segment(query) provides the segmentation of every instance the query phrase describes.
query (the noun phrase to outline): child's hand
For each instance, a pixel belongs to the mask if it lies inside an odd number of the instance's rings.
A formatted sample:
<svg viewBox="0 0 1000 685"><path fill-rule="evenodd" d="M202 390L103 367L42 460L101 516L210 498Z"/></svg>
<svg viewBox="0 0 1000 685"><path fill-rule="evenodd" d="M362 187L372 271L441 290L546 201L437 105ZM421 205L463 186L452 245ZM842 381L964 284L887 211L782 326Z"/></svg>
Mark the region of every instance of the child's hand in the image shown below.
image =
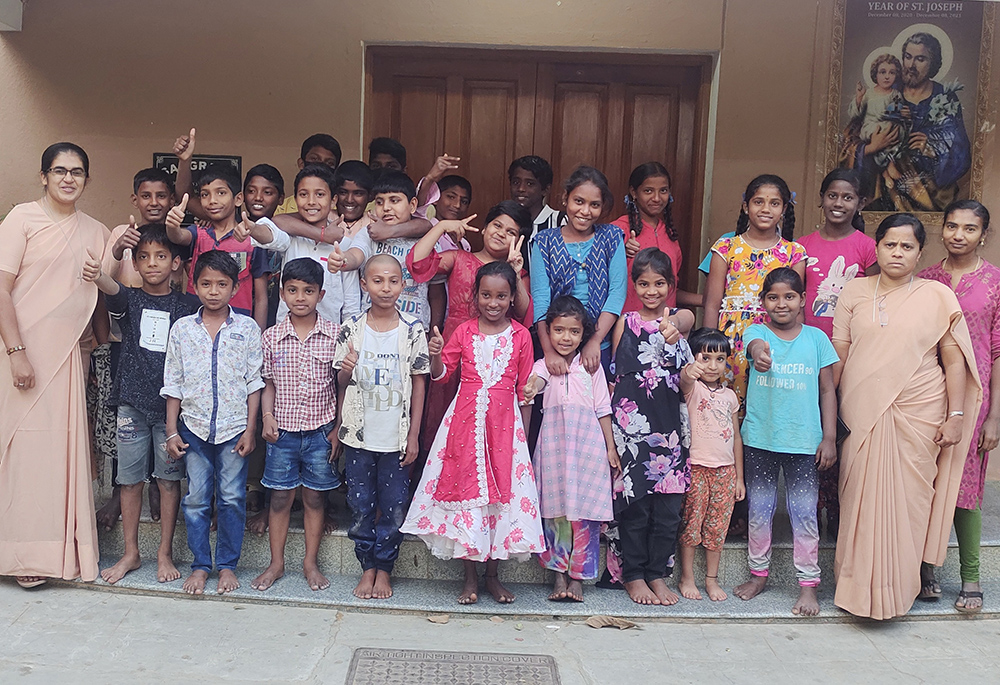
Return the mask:
<svg viewBox="0 0 1000 685"><path fill-rule="evenodd" d="M242 242L248 239L251 235L253 230L256 226L256 224L250 217L249 212L244 212L243 220L234 227L233 232L234 238L239 241Z"/></svg>
<svg viewBox="0 0 1000 685"><path fill-rule="evenodd" d="M236 445L232 451L242 457L246 457L255 449L255 440L254 431L248 428L241 436Z"/></svg>
<svg viewBox="0 0 1000 685"><path fill-rule="evenodd" d="M765 373L771 368L772 364L771 350L768 342L761 340L760 345L753 348L757 351L753 355L754 367L758 372Z"/></svg>
<svg viewBox="0 0 1000 685"><path fill-rule="evenodd" d="M523 390L524 400L525 404L531 403L537 395L541 385L540 380L536 373L532 373L527 380Z"/></svg>
<svg viewBox="0 0 1000 685"><path fill-rule="evenodd" d="M128 226L123 234L117 239L112 248L112 252L115 259L119 261L123 259L125 249L133 249L137 244L141 236L141 234L136 227L136 222L134 216L130 214Z"/></svg>
<svg viewBox="0 0 1000 685"><path fill-rule="evenodd" d="M442 220L436 225L442 228L444 232L450 236L457 245L460 245L462 240L467 232L479 232L479 229L473 226L469 223L479 215L474 214L460 220Z"/></svg>
<svg viewBox="0 0 1000 685"><path fill-rule="evenodd" d="M348 340L348 352L341 364L341 370L347 374L352 374L360 357L353 347L353 343Z"/></svg>
<svg viewBox="0 0 1000 685"><path fill-rule="evenodd" d="M617 450L614 446L608 447L608 461L613 473L618 473L621 469L621 465L619 456Z"/></svg>
<svg viewBox="0 0 1000 685"><path fill-rule="evenodd" d="M406 467L415 462L419 454L419 442L417 433L415 431L411 431L407 438L406 449L400 464L402 467Z"/></svg>
<svg viewBox="0 0 1000 685"><path fill-rule="evenodd" d="M428 351L431 356L439 356L442 352L444 345L444 341L437 326L434 325L432 335L428 341Z"/></svg>
<svg viewBox="0 0 1000 685"><path fill-rule="evenodd" d="M552 353L545 355L545 361L546 367L550 375L566 375L569 370L568 364L562 356L553 351Z"/></svg>
<svg viewBox="0 0 1000 685"><path fill-rule="evenodd" d="M524 240L523 234L517 239L516 244L512 236L509 248L507 262L514 270L519 277L523 267L524 262L521 250Z"/></svg>
<svg viewBox="0 0 1000 685"><path fill-rule="evenodd" d="M663 336L666 343L670 345L676 344L680 340L681 336L680 330L677 327L670 319L670 307L665 307L659 328L660 332Z"/></svg>
<svg viewBox="0 0 1000 685"><path fill-rule="evenodd" d="M185 192L179 204L171 208L168 213L165 222L166 227L176 229L180 228L185 216L187 206L189 199L189 194Z"/></svg>
<svg viewBox="0 0 1000 685"><path fill-rule="evenodd" d="M450 171L458 169L459 165L456 163L462 158L449 155L445 153L437 158L432 166L425 176L429 181L438 182Z"/></svg>
<svg viewBox="0 0 1000 685"><path fill-rule="evenodd" d="M339 241L334 243L334 250L328 255L327 263L328 271L332 274L337 274L342 270L346 262L344 255L339 246Z"/></svg>
<svg viewBox="0 0 1000 685"><path fill-rule="evenodd" d="M183 442L180 436L175 434L166 441L166 448L171 457L175 460L179 460L186 454L186 450L190 444Z"/></svg>
<svg viewBox="0 0 1000 685"><path fill-rule="evenodd" d="M393 238L395 231L392 225L387 224L379 219L374 212L369 212L369 216L370 222L368 226L369 238L374 242L381 242Z"/></svg>
<svg viewBox="0 0 1000 685"><path fill-rule="evenodd" d="M85 282L93 282L100 278L102 274L101 263L99 259L95 256L89 248L87 250L87 257L84 262L82 272L82 277Z"/></svg>
<svg viewBox="0 0 1000 685"><path fill-rule="evenodd" d="M681 370L681 375L684 380L692 383L701 378L704 373L704 363L699 359L694 360L696 361L686 364Z"/></svg>
<svg viewBox="0 0 1000 685"><path fill-rule="evenodd" d="M629 240L625 244L625 249L627 258L632 259L640 251L641 247L635 232L631 230Z"/></svg>
<svg viewBox="0 0 1000 685"><path fill-rule="evenodd" d="M193 155L195 146L195 137L196 131L193 127L187 135L182 135L176 139L173 147L173 151L181 161L190 161Z"/></svg>
<svg viewBox="0 0 1000 685"><path fill-rule="evenodd" d="M737 480L735 491L735 501L743 501L746 496L746 489L744 480L741 478Z"/></svg>
<svg viewBox="0 0 1000 685"><path fill-rule="evenodd" d="M830 468L837 461L837 456L836 441L831 438L822 440L816 452L815 464L817 464L820 471L824 471Z"/></svg>
<svg viewBox="0 0 1000 685"><path fill-rule="evenodd" d="M331 450L329 458L329 463L335 463L339 458L342 446L339 439L339 425L335 425L327 435L327 439L331 446Z"/></svg>
<svg viewBox="0 0 1000 685"><path fill-rule="evenodd" d="M274 416L272 413L269 412L264 414L262 422L262 438L267 442L272 444L276 442L279 436L279 432L278 425Z"/></svg>

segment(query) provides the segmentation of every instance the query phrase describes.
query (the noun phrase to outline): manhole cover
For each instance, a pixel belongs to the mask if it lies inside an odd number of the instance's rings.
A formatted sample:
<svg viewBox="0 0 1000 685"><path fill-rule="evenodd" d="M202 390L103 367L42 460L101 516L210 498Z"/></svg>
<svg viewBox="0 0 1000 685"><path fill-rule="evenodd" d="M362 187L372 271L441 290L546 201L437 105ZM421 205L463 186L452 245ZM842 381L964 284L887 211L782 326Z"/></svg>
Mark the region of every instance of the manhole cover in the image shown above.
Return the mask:
<svg viewBox="0 0 1000 685"><path fill-rule="evenodd" d="M553 685L560 684L556 662L553 657L545 655L452 652L447 651L404 650L360 648L354 652L347 679L346 685Z"/></svg>

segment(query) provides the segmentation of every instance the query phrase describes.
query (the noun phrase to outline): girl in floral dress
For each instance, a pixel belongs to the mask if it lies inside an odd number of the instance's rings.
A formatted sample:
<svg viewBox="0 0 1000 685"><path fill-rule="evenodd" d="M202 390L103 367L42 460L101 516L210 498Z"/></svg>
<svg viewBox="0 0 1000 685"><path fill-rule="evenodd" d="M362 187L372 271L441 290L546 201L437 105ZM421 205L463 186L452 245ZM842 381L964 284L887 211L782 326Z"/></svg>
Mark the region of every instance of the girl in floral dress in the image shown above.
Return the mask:
<svg viewBox="0 0 1000 685"><path fill-rule="evenodd" d="M642 309L624 314L617 323L613 335L616 382L612 400L613 430L621 467L615 482L613 507L617 526L609 537L615 554L609 554L609 571L613 577L617 575L615 567L620 562L620 577L632 600L641 604L675 604L679 598L665 584L669 561L676 547L683 497L690 483L688 456L689 433L685 407L679 388L680 369L693 358L689 347L670 318L671 310L663 306L675 282L669 258L657 248L645 248L635 256L631 275ZM692 318L693 314L686 310L674 314Z"/></svg>
<svg viewBox="0 0 1000 685"><path fill-rule="evenodd" d="M545 550L537 493L524 428L530 407L519 407L534 361L529 331L509 317L518 278L509 263L497 261L481 266L475 280L479 317L459 324L446 344L436 326L429 344L432 379L436 381L457 373L461 376L457 395L450 405L434 441L412 503L401 531L419 536L435 556L442 559L463 558L466 582L457 601L467 605L478 600L478 562L486 562L485 581L486 589L498 603L513 603L515 597L498 581L498 561L514 557L523 561Z"/></svg>

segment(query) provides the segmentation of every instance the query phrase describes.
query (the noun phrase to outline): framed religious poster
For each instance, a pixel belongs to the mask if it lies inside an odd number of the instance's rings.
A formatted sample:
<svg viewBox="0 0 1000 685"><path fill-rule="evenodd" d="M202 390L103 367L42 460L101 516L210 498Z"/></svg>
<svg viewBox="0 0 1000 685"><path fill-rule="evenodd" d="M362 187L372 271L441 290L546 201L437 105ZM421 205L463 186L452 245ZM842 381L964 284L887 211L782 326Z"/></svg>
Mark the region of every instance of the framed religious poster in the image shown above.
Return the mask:
<svg viewBox="0 0 1000 685"><path fill-rule="evenodd" d="M984 166L982 150L990 102L989 88L996 4L966 0L951 2L918 2L887 0L837 0L827 123L826 168L842 167L858 170L868 202L864 213L877 222L890 212L916 212L924 222L939 223L942 210L955 199L981 199Z"/></svg>

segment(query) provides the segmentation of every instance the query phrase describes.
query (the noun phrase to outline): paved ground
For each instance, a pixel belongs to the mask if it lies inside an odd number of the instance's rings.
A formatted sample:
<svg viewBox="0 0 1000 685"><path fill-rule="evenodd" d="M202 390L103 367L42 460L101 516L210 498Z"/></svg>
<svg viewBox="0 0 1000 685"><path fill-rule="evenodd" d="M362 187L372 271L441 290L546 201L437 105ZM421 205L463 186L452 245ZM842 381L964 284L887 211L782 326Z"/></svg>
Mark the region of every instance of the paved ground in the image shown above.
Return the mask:
<svg viewBox="0 0 1000 685"><path fill-rule="evenodd" d="M375 647L551 654L557 659L563 684L732 682L805 685L809 683L953 683L995 685L1000 668L1000 620L926 620L881 624L809 623L644 623L639 630L592 629L579 622L491 620L454 616L447 625L434 625L422 617L409 615L342 613L333 610L115 594L68 587L23 591L7 579L0 581L0 683L172 683L222 681L228 683L344 683L353 648Z"/></svg>

